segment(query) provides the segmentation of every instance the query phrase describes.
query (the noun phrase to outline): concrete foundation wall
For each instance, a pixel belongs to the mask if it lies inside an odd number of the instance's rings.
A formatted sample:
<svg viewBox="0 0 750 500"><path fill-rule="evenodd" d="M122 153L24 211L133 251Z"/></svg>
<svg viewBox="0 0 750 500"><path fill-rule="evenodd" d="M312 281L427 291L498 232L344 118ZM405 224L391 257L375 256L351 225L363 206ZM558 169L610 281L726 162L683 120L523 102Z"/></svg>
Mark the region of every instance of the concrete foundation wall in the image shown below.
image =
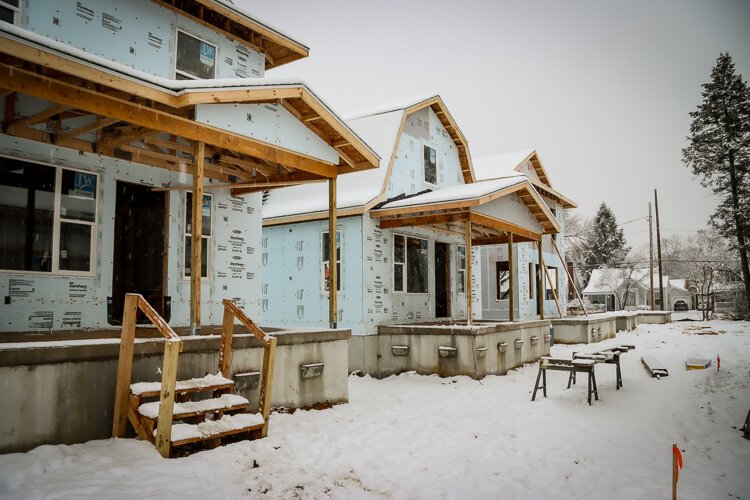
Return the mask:
<svg viewBox="0 0 750 500"><path fill-rule="evenodd" d="M111 433L119 346L119 339L48 344L44 343L5 344L0 349L0 392L3 402L0 412L0 453L26 451L42 444L67 444L111 437ZM348 402L347 340L351 334L347 329L321 331L295 331L274 333L278 339L272 393L272 405L295 408L311 406L318 403ZM180 356L178 379L198 377L217 372L219 336L184 337L184 348ZM163 343L159 340L138 340L135 348L132 381L159 381L163 357ZM261 371L263 352L260 342L250 335L237 335L235 339L235 350L231 369L233 374ZM253 407L257 408L259 393L258 377L249 377L250 383L236 387L235 392L247 398ZM322 376L302 380L300 364L325 362ZM273 415L269 430L273 434Z"/></svg>
<svg viewBox="0 0 750 500"><path fill-rule="evenodd" d="M493 374L504 374L509 370L537 360L542 356L549 354L549 320L510 324L494 324L471 326L439 326L417 325L380 326L378 335L356 336L350 340L350 352L354 355L350 361L350 370L356 369L378 378L409 371L414 371L421 374L437 374L441 376L463 375L478 378ZM443 357L440 352L443 347L455 348L454 356L446 355L451 349L443 349Z"/></svg>
<svg viewBox="0 0 750 500"><path fill-rule="evenodd" d="M638 313L638 320L639 324L662 324L671 323L671 318L672 312L668 311L643 311Z"/></svg>
<svg viewBox="0 0 750 500"><path fill-rule="evenodd" d="M555 319L551 320L554 331L554 342L564 344L591 343L615 337L618 330L617 325L617 318L614 316L607 316L598 318L593 317L585 318L569 318Z"/></svg>

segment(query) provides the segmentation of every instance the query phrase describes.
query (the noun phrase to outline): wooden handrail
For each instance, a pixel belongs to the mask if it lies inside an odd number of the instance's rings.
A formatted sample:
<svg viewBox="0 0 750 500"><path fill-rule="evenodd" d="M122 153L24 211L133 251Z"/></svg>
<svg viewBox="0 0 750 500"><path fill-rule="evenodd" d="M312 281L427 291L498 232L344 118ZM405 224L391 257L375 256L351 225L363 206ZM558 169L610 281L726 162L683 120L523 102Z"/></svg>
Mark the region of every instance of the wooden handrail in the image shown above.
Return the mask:
<svg viewBox="0 0 750 500"><path fill-rule="evenodd" d="M271 405L271 392L277 339L267 334L258 326L232 301L228 299L223 299L224 310L223 323L219 356L219 370L225 378L230 378L230 370L233 351L233 334L235 317L257 338L263 343L264 347L262 374L260 389L259 408L264 420L264 425L261 431L261 437L266 437L268 432L268 422Z"/></svg>
<svg viewBox="0 0 750 500"><path fill-rule="evenodd" d="M161 455L165 457L169 457L173 410L179 353L183 350L183 341L140 294L127 293L125 297L125 302L118 365L112 436L124 438L128 419L129 389L131 381L136 322L138 308L142 311L156 327L165 339L164 352L160 397L160 405L155 444Z"/></svg>

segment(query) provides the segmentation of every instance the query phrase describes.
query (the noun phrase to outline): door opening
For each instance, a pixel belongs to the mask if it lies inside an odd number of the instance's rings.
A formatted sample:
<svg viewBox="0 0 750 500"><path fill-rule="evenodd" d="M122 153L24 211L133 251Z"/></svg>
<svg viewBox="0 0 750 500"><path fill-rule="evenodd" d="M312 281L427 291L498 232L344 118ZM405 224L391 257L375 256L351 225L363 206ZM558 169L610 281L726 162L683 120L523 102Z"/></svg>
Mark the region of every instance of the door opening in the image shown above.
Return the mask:
<svg viewBox="0 0 750 500"><path fill-rule="evenodd" d="M167 251L165 233L167 229L166 219L168 196L166 192L153 191L151 187L117 181L116 196L112 291L112 296L108 302L108 320L110 324L122 324L125 293L140 293L167 322L170 318L169 298L165 296L166 288ZM138 322L148 322L147 318L139 316Z"/></svg>
<svg viewBox="0 0 750 500"><path fill-rule="evenodd" d="M447 243L435 242L435 256L434 260L435 268L435 318L441 318L450 317L451 313L450 308L450 257L449 246Z"/></svg>

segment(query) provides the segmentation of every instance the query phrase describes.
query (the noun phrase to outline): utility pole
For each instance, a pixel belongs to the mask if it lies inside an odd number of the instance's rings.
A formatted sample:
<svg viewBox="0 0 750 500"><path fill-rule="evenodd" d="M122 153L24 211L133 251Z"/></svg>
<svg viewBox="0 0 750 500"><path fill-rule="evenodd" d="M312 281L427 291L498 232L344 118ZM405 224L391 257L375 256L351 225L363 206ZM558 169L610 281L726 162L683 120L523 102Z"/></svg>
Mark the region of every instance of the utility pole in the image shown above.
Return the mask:
<svg viewBox="0 0 750 500"><path fill-rule="evenodd" d="M649 269L650 281L650 300L651 310L655 310L654 297L654 275L653 271L654 267L653 256L653 241L652 218L651 204L649 201L648 207L649 237L649 259L650 265Z"/></svg>
<svg viewBox="0 0 750 500"><path fill-rule="evenodd" d="M663 284L662 261L661 247L660 232L660 227L658 203L658 197L657 190L654 188L655 204L656 226L657 248L658 270L659 277L660 299L660 306L662 311L666 310L664 307L664 291Z"/></svg>

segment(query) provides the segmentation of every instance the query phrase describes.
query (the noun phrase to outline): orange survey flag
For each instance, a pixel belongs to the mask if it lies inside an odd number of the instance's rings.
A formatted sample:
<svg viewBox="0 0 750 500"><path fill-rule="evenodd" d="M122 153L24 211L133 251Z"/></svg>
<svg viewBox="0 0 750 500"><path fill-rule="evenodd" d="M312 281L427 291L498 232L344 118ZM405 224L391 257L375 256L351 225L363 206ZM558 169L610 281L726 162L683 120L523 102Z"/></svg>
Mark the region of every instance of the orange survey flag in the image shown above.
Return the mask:
<svg viewBox="0 0 750 500"><path fill-rule="evenodd" d="M678 447L673 444L673 456L675 457L677 465L674 470L674 481L677 482L679 475L679 471L683 466L683 462L681 453Z"/></svg>

